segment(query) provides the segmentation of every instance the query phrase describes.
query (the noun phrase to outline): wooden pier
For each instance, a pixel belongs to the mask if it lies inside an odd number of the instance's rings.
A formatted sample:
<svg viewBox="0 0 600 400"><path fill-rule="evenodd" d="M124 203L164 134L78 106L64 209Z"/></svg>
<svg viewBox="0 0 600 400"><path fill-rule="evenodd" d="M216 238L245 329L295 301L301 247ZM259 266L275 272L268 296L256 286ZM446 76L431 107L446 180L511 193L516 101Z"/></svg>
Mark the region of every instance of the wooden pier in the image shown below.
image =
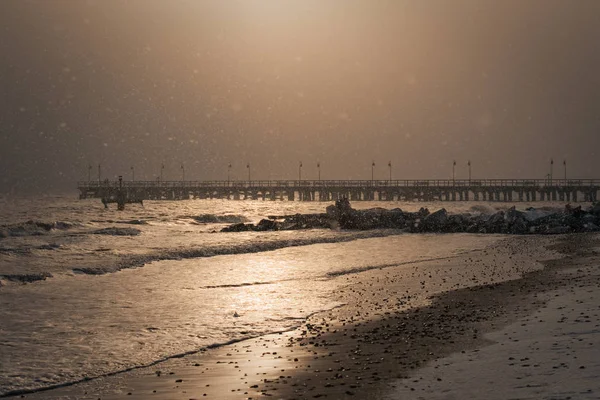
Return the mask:
<svg viewBox="0 0 600 400"><path fill-rule="evenodd" d="M487 201L510 202L559 201L568 202L597 202L600 189L600 180L580 179L576 180L494 179L483 180L287 180L265 181L127 181L88 181L78 182L79 199L100 198L106 203L139 202L145 200L225 199L239 200L333 201L344 197L352 201Z"/></svg>

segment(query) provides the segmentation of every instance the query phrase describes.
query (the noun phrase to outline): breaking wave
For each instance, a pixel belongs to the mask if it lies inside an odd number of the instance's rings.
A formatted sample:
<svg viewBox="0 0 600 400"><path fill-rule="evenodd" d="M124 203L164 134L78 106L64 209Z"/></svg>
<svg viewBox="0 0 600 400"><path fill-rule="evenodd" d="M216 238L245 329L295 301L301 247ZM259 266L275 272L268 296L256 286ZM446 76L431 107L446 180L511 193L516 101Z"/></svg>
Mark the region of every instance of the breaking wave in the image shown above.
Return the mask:
<svg viewBox="0 0 600 400"><path fill-rule="evenodd" d="M37 236L46 234L54 230L66 230L81 226L76 223L60 221L54 222L46 222L29 220L29 221L22 223L0 226L0 238L4 238L16 236Z"/></svg>
<svg viewBox="0 0 600 400"><path fill-rule="evenodd" d="M0 392L0 398L19 396L23 397L28 394L32 394L74 385L96 379L109 377L140 369L148 368L172 359L176 359L204 352L207 350L215 349L267 335L278 334L292 331L301 326L303 322L314 315L342 307L346 304L341 303L336 304L331 304L302 316L292 317L292 316L280 319L268 319L272 321L287 322L281 329L269 329L247 330L239 332L235 337L227 338L196 348L190 350L164 356L145 363L141 363L113 371L109 371L81 378L73 377L62 382L35 387L28 387Z"/></svg>
<svg viewBox="0 0 600 400"><path fill-rule="evenodd" d="M109 227L90 232L93 234L107 235L116 236L136 236L141 234L141 230L134 228L126 228L113 227Z"/></svg>
<svg viewBox="0 0 600 400"><path fill-rule="evenodd" d="M124 269L141 267L151 262L167 260L177 260L197 258L204 258L225 255L247 254L278 250L283 248L305 246L315 244L348 242L353 240L380 237L384 237L403 233L403 231L395 230L381 230L354 232L347 235L321 237L297 239L275 240L234 245L199 247L201 248L182 249L161 251L154 253L142 255L132 255L124 257L120 262L114 265L73 268L73 272L93 275L97 275L115 272Z"/></svg>
<svg viewBox="0 0 600 400"><path fill-rule="evenodd" d="M31 283L37 281L45 280L47 278L51 278L52 274L45 272L40 273L24 274L8 274L0 275L0 279L2 279L10 282L23 283Z"/></svg>
<svg viewBox="0 0 600 400"><path fill-rule="evenodd" d="M245 222L249 221L244 216L238 215L223 215L205 214L189 217L195 222L199 224L214 223L224 223L231 224Z"/></svg>
<svg viewBox="0 0 600 400"><path fill-rule="evenodd" d="M425 262L444 260L457 257L455 256L447 256L443 257L439 257L422 259L413 260L404 262L400 262L384 264L359 267L329 272L325 275L329 278L333 278L346 275L356 274L372 270L378 269L382 269L400 266L405 265L415 264Z"/></svg>
<svg viewBox="0 0 600 400"><path fill-rule="evenodd" d="M213 289L228 288L243 287L261 285L266 285L275 283L278 281L267 281L263 282L248 282L236 284L211 285L199 287L202 289Z"/></svg>

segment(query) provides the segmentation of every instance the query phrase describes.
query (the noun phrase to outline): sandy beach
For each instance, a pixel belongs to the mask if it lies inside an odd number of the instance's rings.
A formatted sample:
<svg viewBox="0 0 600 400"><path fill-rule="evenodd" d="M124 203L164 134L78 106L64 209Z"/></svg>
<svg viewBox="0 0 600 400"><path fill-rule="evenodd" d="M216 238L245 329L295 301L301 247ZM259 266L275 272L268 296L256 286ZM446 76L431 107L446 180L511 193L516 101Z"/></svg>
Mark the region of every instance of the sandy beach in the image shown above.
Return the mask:
<svg viewBox="0 0 600 400"><path fill-rule="evenodd" d="M597 355L599 337L598 306L600 246L597 235L570 235L561 237L515 237L503 242L498 246L454 258L419 263L409 267L390 268L385 271L369 271L343 278L353 282L350 293L339 293L344 306L323 314L312 315L299 329L247 340L169 360L155 365L48 391L23 395L33 399L196 399L201 398L240 399L270 397L285 399L337 398L598 398L600 366Z"/></svg>

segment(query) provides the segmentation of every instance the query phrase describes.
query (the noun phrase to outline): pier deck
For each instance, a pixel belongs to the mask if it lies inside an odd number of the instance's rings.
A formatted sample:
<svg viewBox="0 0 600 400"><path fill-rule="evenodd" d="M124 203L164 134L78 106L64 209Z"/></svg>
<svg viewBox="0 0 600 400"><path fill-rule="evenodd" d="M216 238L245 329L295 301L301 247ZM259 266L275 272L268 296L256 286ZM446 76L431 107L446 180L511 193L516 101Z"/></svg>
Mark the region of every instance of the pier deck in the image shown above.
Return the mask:
<svg viewBox="0 0 600 400"><path fill-rule="evenodd" d="M484 179L482 180L283 180L261 181L111 181L78 181L79 199L100 198L109 202L119 197L137 201L142 200L226 199L235 200L253 199L258 200L320 201L332 201L344 197L352 201L503 201L508 202L525 201L529 202L538 201L597 202L600 189L600 180L580 179L568 180Z"/></svg>

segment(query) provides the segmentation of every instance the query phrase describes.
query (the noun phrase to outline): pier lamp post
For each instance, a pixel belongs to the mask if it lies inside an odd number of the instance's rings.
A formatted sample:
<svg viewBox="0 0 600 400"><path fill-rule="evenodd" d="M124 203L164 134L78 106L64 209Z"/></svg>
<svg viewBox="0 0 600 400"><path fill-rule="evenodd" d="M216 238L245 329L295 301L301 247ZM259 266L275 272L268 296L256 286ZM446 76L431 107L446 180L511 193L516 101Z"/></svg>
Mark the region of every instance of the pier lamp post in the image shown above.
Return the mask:
<svg viewBox="0 0 600 400"><path fill-rule="evenodd" d="M452 174L453 186L455 186L455 172L456 162L457 161L453 160L453 167Z"/></svg>
<svg viewBox="0 0 600 400"><path fill-rule="evenodd" d="M392 176L392 165L391 161L388 162L389 172L389 178L390 184L391 186Z"/></svg>
<svg viewBox="0 0 600 400"><path fill-rule="evenodd" d="M230 173L232 166L232 165L230 162L228 165L227 177L227 181L229 185L230 179Z"/></svg>
<svg viewBox="0 0 600 400"><path fill-rule="evenodd" d="M132 182L136 181L135 180L135 170L134 166L132 166L130 167L132 174Z"/></svg>
<svg viewBox="0 0 600 400"><path fill-rule="evenodd" d="M165 167L164 164L161 164L160 175L160 180L162 183L163 179L163 172Z"/></svg>
<svg viewBox="0 0 600 400"><path fill-rule="evenodd" d="M98 181L100 184L101 180L101 164L98 164Z"/></svg>
<svg viewBox="0 0 600 400"><path fill-rule="evenodd" d="M321 175L320 162L317 163L318 175L318 181L322 180L321 179Z"/></svg>
<svg viewBox="0 0 600 400"><path fill-rule="evenodd" d="M373 185L374 177L374 170L375 164L373 160L372 163L372 178L371 180Z"/></svg>
<svg viewBox="0 0 600 400"><path fill-rule="evenodd" d="M471 162L469 159L468 164L469 180L469 185L471 181Z"/></svg>
<svg viewBox="0 0 600 400"><path fill-rule="evenodd" d="M181 164L182 176L182 181L185 181L185 169L183 164Z"/></svg>
<svg viewBox="0 0 600 400"><path fill-rule="evenodd" d="M552 185L553 175L553 165L554 163L552 158L551 157L550 164L550 182Z"/></svg>
<svg viewBox="0 0 600 400"><path fill-rule="evenodd" d="M248 175L248 181L250 185L251 182L251 168L249 163L247 163Z"/></svg>
<svg viewBox="0 0 600 400"><path fill-rule="evenodd" d="M563 162L564 170L564 176L565 186L567 183L567 165L566 158Z"/></svg>
<svg viewBox="0 0 600 400"><path fill-rule="evenodd" d="M302 167L302 163L300 160L299 165L299 181L303 180L302 179L301 177Z"/></svg>
<svg viewBox="0 0 600 400"><path fill-rule="evenodd" d="M91 164L88 164L88 182L91 182L91 172L92 168Z"/></svg>

